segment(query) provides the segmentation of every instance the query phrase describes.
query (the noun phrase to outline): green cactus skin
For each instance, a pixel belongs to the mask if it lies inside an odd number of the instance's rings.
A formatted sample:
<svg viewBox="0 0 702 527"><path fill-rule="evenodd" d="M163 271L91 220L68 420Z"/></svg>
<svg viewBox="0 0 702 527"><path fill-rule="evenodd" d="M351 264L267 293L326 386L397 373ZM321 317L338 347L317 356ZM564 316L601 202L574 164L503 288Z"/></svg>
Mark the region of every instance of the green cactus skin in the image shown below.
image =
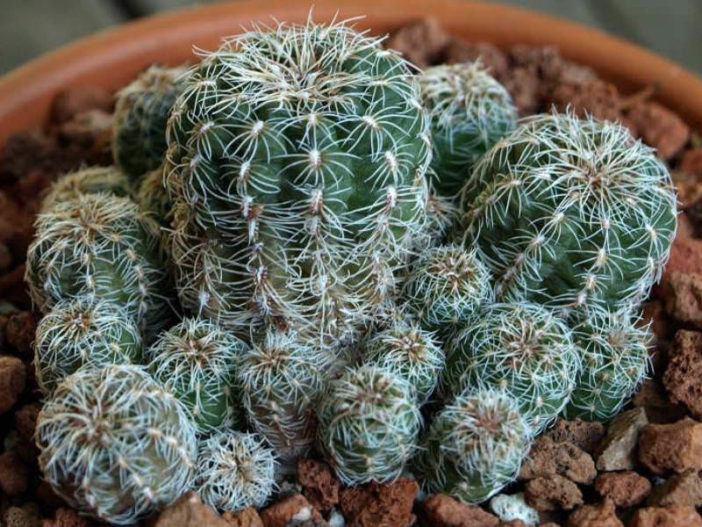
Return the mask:
<svg viewBox="0 0 702 527"><path fill-rule="evenodd" d="M237 366L237 374L242 392L242 400L251 427L265 437L283 461L293 461L306 453L314 442L316 422L314 414L314 408L326 387L330 357L318 348L312 347L298 340L295 335L271 331L261 338L241 356Z"/></svg>
<svg viewBox="0 0 702 527"><path fill-rule="evenodd" d="M437 66L426 70L418 75L423 105L428 111L431 119L433 150L432 168L434 176L431 180L435 189L440 195L455 197L465 183L477 162L492 146L515 129L517 120L517 112L508 92L498 81L491 77L479 62Z"/></svg>
<svg viewBox="0 0 702 527"><path fill-rule="evenodd" d="M375 334L367 344L364 359L364 363L382 368L406 380L415 390L418 403L422 406L433 393L445 364L444 353L432 334L419 328L416 324L409 322L401 322L395 324L391 327Z"/></svg>
<svg viewBox="0 0 702 527"><path fill-rule="evenodd" d="M183 79L188 69L184 67L168 68L154 64L146 70L117 94L112 147L115 163L133 179L161 166L167 148L166 137L166 126L172 106L183 88Z"/></svg>
<svg viewBox="0 0 702 527"><path fill-rule="evenodd" d="M565 415L570 419L578 418L590 421L607 421L620 411L650 371L650 361L649 346L652 341L652 336L648 327L639 327L628 313L612 313L602 310L590 312L573 328L574 340L583 358L583 367L577 379L570 403L565 410Z"/></svg>
<svg viewBox="0 0 702 527"><path fill-rule="evenodd" d="M240 397L239 389L235 381L235 363L245 351L245 344L232 334L209 321L187 317L177 325L162 333L157 340L145 353L149 370L153 377L183 403L190 412L200 432L205 433L217 428L230 428L237 424L239 416L237 407Z"/></svg>
<svg viewBox="0 0 702 527"><path fill-rule="evenodd" d="M439 412L420 443L423 449L418 459L419 472L423 475L427 491L434 493L445 493L469 504L479 503L488 499L514 480L527 453L532 435L529 426L520 412L518 402L505 392L491 389L468 389Z"/></svg>
<svg viewBox="0 0 702 527"><path fill-rule="evenodd" d="M145 174L139 181L136 196L136 200L142 211L156 221L163 227L169 227L172 218L173 204L163 184L163 171L161 167Z"/></svg>
<svg viewBox="0 0 702 527"><path fill-rule="evenodd" d="M332 381L328 392L318 407L318 446L342 483L349 485L358 485L372 481L382 482L394 479L400 475L407 461L416 449L415 442L422 422L413 388L405 379L377 366L363 365L345 371L342 376Z"/></svg>
<svg viewBox="0 0 702 527"><path fill-rule="evenodd" d="M494 304L481 311L447 346L447 362L442 383L444 393L457 395L469 387L492 387L503 390L518 401L520 409L529 425L537 432L545 428L562 410L568 401L581 365L579 354L573 343L571 332L566 323L545 308L535 304Z"/></svg>
<svg viewBox="0 0 702 527"><path fill-rule="evenodd" d="M276 488L275 476L276 464L273 450L265 444L264 440L255 434L225 431L221 431L201 442L199 450L197 474L195 480L195 486L204 503L221 511L236 511L249 507L261 508Z"/></svg>
<svg viewBox="0 0 702 527"><path fill-rule="evenodd" d="M618 124L578 118L571 114L554 114L534 117L489 151L462 190L462 209L465 213L465 243L468 248L477 245L482 258L496 279L496 289L500 299L532 301L569 312L599 306L614 310L629 309L646 297L651 287L660 277L676 227L676 199L667 169L650 148L633 139L627 129Z"/></svg>
<svg viewBox="0 0 702 527"><path fill-rule="evenodd" d="M42 393L46 396L50 395L60 381L83 366L101 367L113 364L140 363L142 353L140 333L134 322L122 308L110 302L86 298L78 298L59 301L41 320L37 326L34 347L35 352L34 361L37 382Z"/></svg>
<svg viewBox="0 0 702 527"><path fill-rule="evenodd" d="M58 301L66 298L87 297L109 300L123 306L127 313L134 318L146 342L170 321L171 310L168 297L168 274L159 249L158 226L139 212L137 205L129 199L102 194L86 194L68 201L56 203L50 211L38 215L36 222L36 235L28 250L26 279L34 305L45 314Z"/></svg>
<svg viewBox="0 0 702 527"><path fill-rule="evenodd" d="M381 49L380 40L365 36L340 22L329 26L308 22L303 26L281 24L273 28L255 28L226 42L220 50L205 57L191 75L173 110L168 129L167 187L185 210L176 216L174 253L181 303L193 312L215 319L228 327L248 329L252 325L297 331L301 338L311 338L330 345L355 338L358 327L366 325L376 307L395 293L395 277L410 256L413 239L425 228L426 186L425 173L430 160L429 121L419 102L419 90L406 62L394 52Z"/></svg>
<svg viewBox="0 0 702 527"><path fill-rule="evenodd" d="M182 495L192 483L197 450L195 429L186 411L177 400L138 366L118 365L100 369L82 368L61 382L38 416L36 438L40 450L39 465L45 479L59 496L75 509L115 525L132 525L139 519L164 507Z"/></svg>
<svg viewBox="0 0 702 527"><path fill-rule="evenodd" d="M132 197L133 193L129 180L117 167L95 167L83 169L76 172L63 175L51 186L50 190L42 201L41 212L49 212L56 203L68 201L85 194L105 193L121 197Z"/></svg>
<svg viewBox="0 0 702 527"><path fill-rule="evenodd" d="M491 299L491 276L485 265L481 262L474 251L467 251L455 244L427 249L416 263L403 289L403 296L408 302L409 307L416 315L425 329L434 330L442 328L449 324L464 325L480 307Z"/></svg>

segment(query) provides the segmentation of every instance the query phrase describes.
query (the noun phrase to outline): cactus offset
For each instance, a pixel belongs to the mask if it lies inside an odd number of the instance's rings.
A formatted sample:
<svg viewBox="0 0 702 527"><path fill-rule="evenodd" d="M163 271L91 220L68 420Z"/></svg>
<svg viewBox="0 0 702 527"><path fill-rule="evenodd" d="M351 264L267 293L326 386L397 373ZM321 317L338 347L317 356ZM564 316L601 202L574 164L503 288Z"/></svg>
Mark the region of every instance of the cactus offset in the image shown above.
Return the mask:
<svg viewBox="0 0 702 527"><path fill-rule="evenodd" d="M169 227L172 216L173 204L163 184L163 172L162 167L147 173L140 179L136 195L136 200L142 211L156 221L163 227Z"/></svg>
<svg viewBox="0 0 702 527"><path fill-rule="evenodd" d="M51 187L48 193L42 201L41 212L49 212L56 203L68 201L85 194L105 193L121 197L132 197L133 192L129 180L125 174L115 167L94 167L84 169L61 176Z"/></svg>

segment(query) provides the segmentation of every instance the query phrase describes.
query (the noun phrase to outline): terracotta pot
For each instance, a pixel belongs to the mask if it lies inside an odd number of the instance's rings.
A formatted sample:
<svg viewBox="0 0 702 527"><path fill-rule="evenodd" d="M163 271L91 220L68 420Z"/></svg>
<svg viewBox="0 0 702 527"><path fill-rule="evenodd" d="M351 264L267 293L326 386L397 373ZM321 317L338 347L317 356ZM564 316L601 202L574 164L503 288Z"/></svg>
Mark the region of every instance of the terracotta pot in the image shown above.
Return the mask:
<svg viewBox="0 0 702 527"><path fill-rule="evenodd" d="M253 21L270 21L271 17L292 22L302 22L307 18L312 1L306 0L251 0L182 10L149 18L97 34L43 56L14 71L0 79L0 145L12 133L43 124L47 118L51 102L57 92L70 86L93 85L113 90L122 86L148 64L155 62L174 64L191 59L193 46L208 49L216 48L220 37L235 33ZM475 41L487 41L503 47L518 43L558 46L564 56L591 67L625 91L632 91L655 82L660 85L659 100L677 112L692 126L702 129L702 80L680 67L654 54L593 29L518 8L469 2L465 0L314 0L314 16L315 20L328 20L337 15L344 18L365 15L357 24L379 34L386 33L410 21L433 15L451 34Z"/></svg>

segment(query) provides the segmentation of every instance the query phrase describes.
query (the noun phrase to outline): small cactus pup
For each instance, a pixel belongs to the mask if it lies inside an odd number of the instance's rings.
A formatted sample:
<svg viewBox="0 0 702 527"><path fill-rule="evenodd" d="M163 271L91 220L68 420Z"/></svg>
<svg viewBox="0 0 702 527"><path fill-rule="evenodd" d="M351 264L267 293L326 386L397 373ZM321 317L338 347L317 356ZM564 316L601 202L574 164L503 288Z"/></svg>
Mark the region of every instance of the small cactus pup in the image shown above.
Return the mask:
<svg viewBox="0 0 702 527"><path fill-rule="evenodd" d="M402 472L406 463L415 450L415 444L422 420L416 401L414 390L407 380L383 368L372 365L361 365L347 370L338 378L331 381L330 388L318 408L318 446L342 483L349 485L358 485L372 481L382 482L397 478Z"/></svg>
<svg viewBox="0 0 702 527"><path fill-rule="evenodd" d="M276 488L275 478L276 466L274 451L256 434L227 431L221 431L201 441L199 449L198 466L195 478L195 486L204 503L221 511L236 511L250 507L261 508Z"/></svg>
<svg viewBox="0 0 702 527"><path fill-rule="evenodd" d="M295 334L270 331L242 354L237 365L237 377L241 387L243 404L246 410L248 420L253 429L265 437L283 461L291 462L305 454L314 443L316 422L313 409L324 392L327 383L330 356L317 347L311 346L299 340Z"/></svg>
<svg viewBox="0 0 702 527"><path fill-rule="evenodd" d="M508 92L499 82L489 75L480 62L433 66L418 75L423 104L430 114L433 148L433 187L440 195L453 197L457 195L478 161L494 144L514 130L517 120L517 112Z"/></svg>
<svg viewBox="0 0 702 527"><path fill-rule="evenodd" d="M419 472L423 477L428 492L448 494L466 503L472 504L484 502L514 480L527 453L532 435L532 431L520 411L518 401L506 392L494 389L475 389L469 388L444 407L436 416L421 442L422 449L418 459Z"/></svg>
<svg viewBox="0 0 702 527"><path fill-rule="evenodd" d="M448 344L446 368L441 382L445 395L460 394L468 387L489 388L493 387L504 391L516 400L523 415L535 432L541 431L561 412L569 400L581 363L578 351L574 345L569 327L549 310L535 304L494 304L484 309L453 339Z"/></svg>
<svg viewBox="0 0 702 527"><path fill-rule="evenodd" d="M131 317L119 306L110 302L86 297L81 298L61 300L43 317L37 326L34 348L35 353L34 360L37 382L44 397L50 395L59 382L83 366L102 367L112 364L140 363L142 353L140 332Z"/></svg>
<svg viewBox="0 0 702 527"><path fill-rule="evenodd" d="M95 167L87 168L61 176L57 181L53 183L49 191L42 201L41 212L48 212L57 202L64 202L85 194L105 193L121 197L132 197L133 192L128 178L123 172L114 166L108 167Z"/></svg>
<svg viewBox="0 0 702 527"><path fill-rule="evenodd" d="M121 169L133 179L149 171L160 167L167 148L166 137L166 126L171 109L183 86L183 79L187 73L187 67L168 68L158 65L152 65L118 93L116 102L112 149L115 162Z"/></svg>
<svg viewBox="0 0 702 527"><path fill-rule="evenodd" d="M159 382L188 408L200 432L205 433L217 428L234 426L239 419L238 410L240 395L235 378L235 363L246 348L245 344L232 334L209 321L195 318L186 318L175 326L162 333L146 353L148 368L153 377Z"/></svg>
<svg viewBox="0 0 702 527"><path fill-rule="evenodd" d="M480 255L495 277L498 296L504 301L527 300L568 312L600 306L616 311L630 309L644 298L661 275L676 228L676 199L667 168L654 154L654 150L633 139L628 130L619 124L579 118L570 113L535 116L493 147L483 158L462 190L462 209L464 213L464 240L467 247L477 246Z"/></svg>
<svg viewBox="0 0 702 527"><path fill-rule="evenodd" d="M565 410L565 414L569 419L579 418L585 420L607 421L618 413L650 371L650 359L649 346L653 339L648 326L640 327L635 317L628 313L613 313L603 310L597 310L583 315L573 329L574 341L583 358L583 366L576 381L576 385L569 404Z"/></svg>
<svg viewBox="0 0 702 527"><path fill-rule="evenodd" d="M139 366L115 365L100 369L82 368L62 381L45 404L38 417L36 436L40 452L38 460L44 478L61 498L81 512L116 525L129 525L167 505L182 495L192 484L197 453L195 428L186 411L177 400Z"/></svg>
<svg viewBox="0 0 702 527"><path fill-rule="evenodd" d="M481 305L491 299L491 277L487 268L479 259L475 251L467 251L457 244L428 248L414 265L402 292L411 310L416 315L424 328L432 330L444 328L447 324L464 325Z"/></svg>
<svg viewBox="0 0 702 527"><path fill-rule="evenodd" d="M136 322L146 342L170 321L171 309L168 296L168 272L162 261L157 224L139 212L138 206L129 199L100 193L81 195L70 200L56 203L49 211L39 214L36 221L36 235L28 250L26 279L33 303L41 312L46 313L59 301L66 298L89 297L109 300L121 305Z"/></svg>
<svg viewBox="0 0 702 527"><path fill-rule="evenodd" d="M143 175L139 181L136 194L136 201L139 205L142 211L156 221L163 227L169 227L172 216L173 205L169 195L163 184L163 172L162 168L158 168Z"/></svg>
<svg viewBox="0 0 702 527"><path fill-rule="evenodd" d="M418 403L422 406L432 394L437 384L445 363L444 353L431 333L423 330L416 324L409 322L400 322L375 334L367 344L363 360L365 364L370 364L384 369L406 380L415 390Z"/></svg>
<svg viewBox="0 0 702 527"><path fill-rule="evenodd" d="M396 278L410 258L415 237L424 230L427 187L425 175L430 159L429 121L419 102L419 89L407 63L395 52L381 49L381 40L359 33L344 22L320 26L310 20L304 25L281 24L272 28L258 27L226 41L220 50L204 57L200 66L191 73L169 119L166 182L173 199L185 207L174 226L177 249L173 249L180 297L185 307L234 328L273 327L331 347L355 339L385 301L395 294Z"/></svg>

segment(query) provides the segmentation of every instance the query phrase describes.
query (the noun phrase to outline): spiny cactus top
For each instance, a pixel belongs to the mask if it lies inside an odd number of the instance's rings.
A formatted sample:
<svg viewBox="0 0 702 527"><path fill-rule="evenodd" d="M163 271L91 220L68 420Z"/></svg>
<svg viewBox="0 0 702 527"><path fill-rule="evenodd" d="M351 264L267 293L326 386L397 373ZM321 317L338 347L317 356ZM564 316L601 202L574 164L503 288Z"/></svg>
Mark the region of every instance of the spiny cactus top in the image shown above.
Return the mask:
<svg viewBox="0 0 702 527"><path fill-rule="evenodd" d="M468 503L480 503L498 492L515 477L527 452L532 432L520 412L518 401L503 391L491 389L473 389L469 388L442 409L437 415L421 443L423 449L419 457L419 471L423 476L429 492L444 492Z"/></svg>
<svg viewBox="0 0 702 527"><path fill-rule="evenodd" d="M373 481L387 481L398 477L416 447L415 443L422 421L411 385L403 378L383 368L371 364L349 369L339 378L332 381L329 390L318 408L318 445L340 480L347 485L357 485Z"/></svg>
<svg viewBox="0 0 702 527"><path fill-rule="evenodd" d="M195 485L203 502L221 511L236 511L249 507L262 507L276 487L275 478L276 465L274 452L263 439L254 434L226 431L221 431L200 442L197 471Z"/></svg>
<svg viewBox="0 0 702 527"><path fill-rule="evenodd" d="M583 366L569 404L564 412L568 418L605 421L617 414L646 376L650 368L649 344L653 341L648 327L640 327L629 313L614 313L603 310L596 310L583 315L580 322L573 328L574 340L583 358Z"/></svg>
<svg viewBox="0 0 702 527"><path fill-rule="evenodd" d="M149 370L156 380L160 382L188 408L200 430L205 431L220 427L232 427L239 418L240 393L235 378L235 364L245 349L245 345L236 336L207 320L186 318L177 325L162 333L154 344L147 350L146 357Z"/></svg>
<svg viewBox="0 0 702 527"><path fill-rule="evenodd" d="M364 363L375 365L385 369L407 380L415 391L419 405L423 404L428 400L437 384L445 363L444 352L439 346L432 334L409 322L398 322L389 328L376 333L367 344L364 359Z"/></svg>
<svg viewBox="0 0 702 527"><path fill-rule="evenodd" d="M182 88L181 78L187 73L187 67L168 68L154 64L118 93L116 101L112 148L115 162L125 173L134 178L161 166L167 148L166 139L166 127L171 108Z"/></svg>
<svg viewBox="0 0 702 527"><path fill-rule="evenodd" d="M430 160L428 120L420 104L418 88L405 61L392 51L383 50L378 39L368 37L341 23L320 26L311 21L301 26L281 24L273 28L255 28L229 40L216 52L208 55L190 75L185 90L175 105L168 127L168 185L175 198L189 209L176 227L182 251L173 251L181 276L179 286L184 305L196 312L202 312L230 326L248 328L253 320L323 340L344 338L393 290L393 269L404 264L413 237L423 228L426 193L425 171Z"/></svg>
<svg viewBox="0 0 702 527"><path fill-rule="evenodd" d="M129 525L180 497L191 485L197 450L195 429L184 408L140 367L121 365L100 369L82 368L61 382L38 416L36 438L40 450L39 465L45 478L57 493L73 507L92 516L117 525Z"/></svg>
<svg viewBox="0 0 702 527"><path fill-rule="evenodd" d="M469 176L475 164L490 147L516 127L517 112L506 89L486 71L479 62L436 66L418 74L423 104L430 113L434 157L432 162L434 187L440 194L455 197Z"/></svg>
<svg viewBox="0 0 702 527"><path fill-rule="evenodd" d="M590 119L581 120L570 113L537 116L520 126L513 134L497 143L484 157L462 190L462 207L465 212L465 246L477 245L483 260L492 271L498 292L504 299L526 299L564 310L580 309L598 304L611 309L627 308L644 298L661 273L668 255L676 224L676 200L667 169L654 155L654 151L633 138L622 125Z"/></svg>
<svg viewBox="0 0 702 527"><path fill-rule="evenodd" d="M142 353L140 332L131 317L119 306L111 302L86 298L61 300L42 319L37 326L34 348L35 352L34 360L37 382L43 394L48 396L54 389L56 384L82 366L101 367L113 364L139 363Z"/></svg>
<svg viewBox="0 0 702 527"><path fill-rule="evenodd" d="M33 302L40 311L47 312L60 299L86 296L109 300L121 305L136 321L147 340L168 322L171 309L168 303L167 271L160 255L157 224L140 213L136 204L128 199L100 193L82 195L70 200L56 203L49 211L38 215L36 223L36 236L28 250L26 278Z"/></svg>
<svg viewBox="0 0 702 527"><path fill-rule="evenodd" d="M449 324L463 324L491 295L490 274L486 267L479 259L474 251L468 251L457 245L449 245L427 249L414 265L403 292L413 312L415 312L425 328L436 329Z"/></svg>
<svg viewBox="0 0 702 527"><path fill-rule="evenodd" d="M579 354L573 343L570 330L566 324L548 310L536 304L493 304L483 310L453 339L447 345L447 364L442 382L444 391L454 394L459 394L468 387L493 387L503 390L515 398L528 423L538 432L557 416L569 400L581 364Z"/></svg>
<svg viewBox="0 0 702 527"><path fill-rule="evenodd" d="M94 167L63 175L53 184L49 192L42 201L41 212L48 212L56 203L71 200L83 194L105 193L122 197L131 197L133 192L131 188L129 180L125 174L116 167Z"/></svg>

